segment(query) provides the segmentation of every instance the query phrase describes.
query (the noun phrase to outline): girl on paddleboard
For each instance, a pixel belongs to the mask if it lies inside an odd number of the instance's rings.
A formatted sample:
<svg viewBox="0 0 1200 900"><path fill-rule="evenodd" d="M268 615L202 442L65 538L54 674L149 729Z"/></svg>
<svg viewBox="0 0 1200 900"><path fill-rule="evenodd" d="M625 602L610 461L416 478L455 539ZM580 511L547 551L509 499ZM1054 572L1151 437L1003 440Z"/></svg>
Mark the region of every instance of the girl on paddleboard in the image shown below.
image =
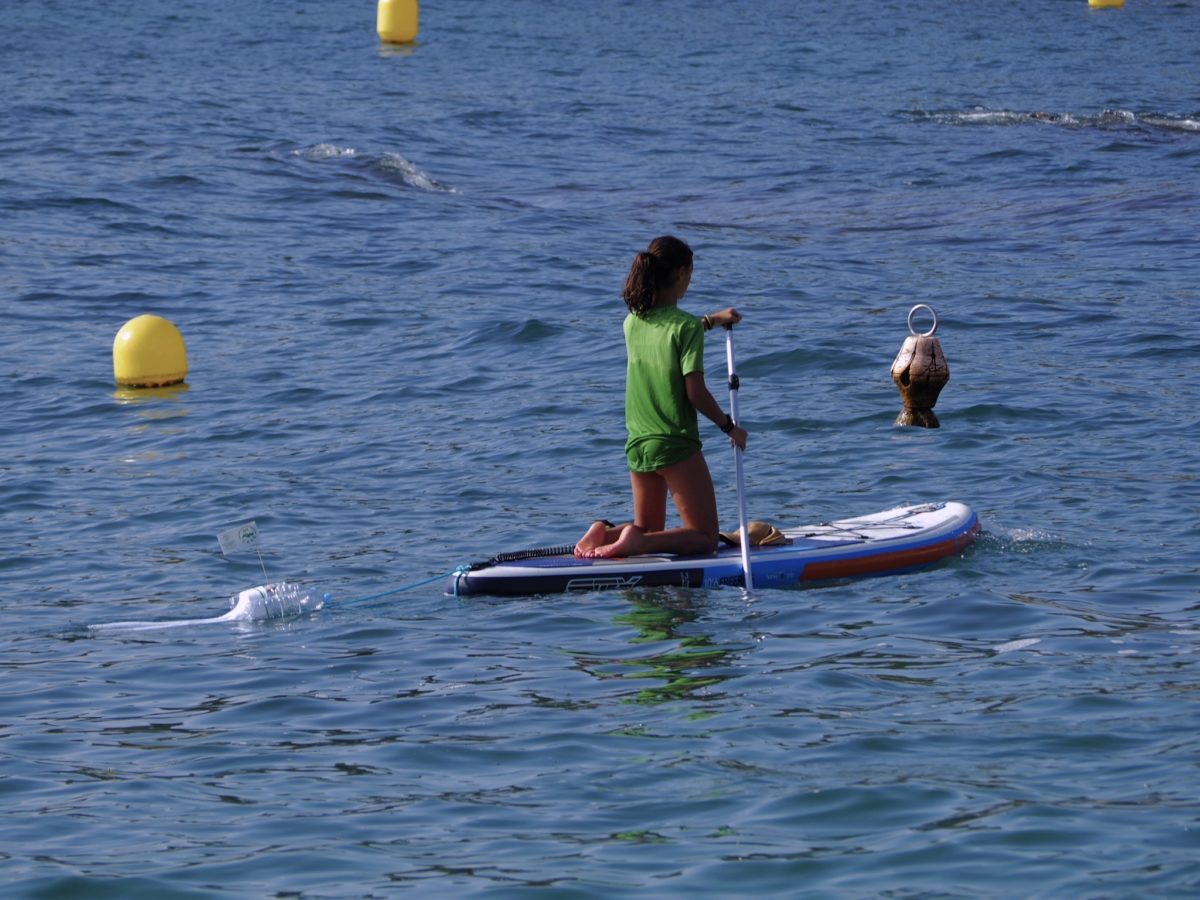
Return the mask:
<svg viewBox="0 0 1200 900"><path fill-rule="evenodd" d="M623 323L627 351L626 418L626 452L630 473L634 506L633 522L618 527L602 521L594 522L574 548L576 557L599 558L658 553L693 555L715 552L719 534L718 514L713 483L701 449L697 412L718 425L734 445L744 450L748 435L724 412L706 387L703 368L703 333L718 325L730 329L742 319L734 307L698 318L677 307L690 285L694 257L688 244L673 236L656 237L645 251L636 254L622 292L629 312ZM682 522L681 527L666 530L666 499L670 492Z"/></svg>

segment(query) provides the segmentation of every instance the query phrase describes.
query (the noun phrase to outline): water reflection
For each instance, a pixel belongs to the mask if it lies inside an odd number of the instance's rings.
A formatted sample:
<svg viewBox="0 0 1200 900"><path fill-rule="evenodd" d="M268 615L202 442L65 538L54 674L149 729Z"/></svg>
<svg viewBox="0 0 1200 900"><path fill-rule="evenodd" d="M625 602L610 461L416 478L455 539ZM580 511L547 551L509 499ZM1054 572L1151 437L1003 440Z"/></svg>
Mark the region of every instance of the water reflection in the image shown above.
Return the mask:
<svg viewBox="0 0 1200 900"><path fill-rule="evenodd" d="M723 670L737 654L737 648L717 645L709 634L698 633L691 627L700 619L696 604L697 592L658 588L622 592L631 607L613 618L614 623L633 628L635 633L629 642L634 645L668 644L667 648L649 655L621 656L576 655L577 664L599 679L638 679L647 681L627 702L653 705L685 699L712 700L718 696L712 690L730 676Z"/></svg>
<svg viewBox="0 0 1200 900"><path fill-rule="evenodd" d="M122 406L140 406L160 401L172 401L180 399L189 389L187 383L181 383L160 387L135 388L129 387L118 387L113 394L113 398ZM161 408L147 409L141 413L148 418L165 418L186 415L187 411L185 407Z"/></svg>

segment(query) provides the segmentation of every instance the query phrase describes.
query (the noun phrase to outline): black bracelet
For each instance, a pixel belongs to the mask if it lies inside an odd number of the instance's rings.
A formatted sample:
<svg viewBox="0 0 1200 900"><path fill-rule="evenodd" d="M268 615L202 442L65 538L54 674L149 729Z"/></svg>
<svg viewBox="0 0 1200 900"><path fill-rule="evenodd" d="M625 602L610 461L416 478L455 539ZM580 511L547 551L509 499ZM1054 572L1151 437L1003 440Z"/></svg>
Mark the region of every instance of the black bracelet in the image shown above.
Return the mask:
<svg viewBox="0 0 1200 900"><path fill-rule="evenodd" d="M728 434L735 428L735 424L730 415L726 413L725 423L720 426L720 429L723 433Z"/></svg>

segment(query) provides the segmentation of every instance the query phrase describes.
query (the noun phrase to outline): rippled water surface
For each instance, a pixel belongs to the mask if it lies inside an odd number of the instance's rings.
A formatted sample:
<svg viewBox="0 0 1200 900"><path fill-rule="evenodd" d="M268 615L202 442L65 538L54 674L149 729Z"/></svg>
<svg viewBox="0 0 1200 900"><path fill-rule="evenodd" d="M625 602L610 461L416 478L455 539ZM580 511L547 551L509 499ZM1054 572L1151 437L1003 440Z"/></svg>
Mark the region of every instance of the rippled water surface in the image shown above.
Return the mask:
<svg viewBox="0 0 1200 900"><path fill-rule="evenodd" d="M425 2L414 47L380 45L371 4L302 0L289 6L132 0L88 5L10 0L0 7L0 363L7 385L1 426L0 875L12 897L492 896L1194 896L1200 889L1198 420L1200 312L1200 7L1189 0L1129 0L1121 10L1090 10L1085 1L842 3ZM686 238L698 254L688 309L736 306L750 515L792 525L940 498L971 503L986 531L965 555L923 573L791 590L650 590L508 600L444 597L440 575L494 552L571 541L594 516L626 516L620 286L634 250L666 231ZM934 306L952 377L938 403L940 430L900 429L890 370L914 303ZM116 391L110 349L121 324L142 312L167 316L185 335L191 371L184 388ZM269 580L293 580L329 602L309 615L142 631L90 631L96 623L217 618L236 593ZM726 524L736 506L730 454L715 430L704 436ZM218 531L255 520L264 554L221 555ZM723 347L710 340L709 386L723 385Z"/></svg>

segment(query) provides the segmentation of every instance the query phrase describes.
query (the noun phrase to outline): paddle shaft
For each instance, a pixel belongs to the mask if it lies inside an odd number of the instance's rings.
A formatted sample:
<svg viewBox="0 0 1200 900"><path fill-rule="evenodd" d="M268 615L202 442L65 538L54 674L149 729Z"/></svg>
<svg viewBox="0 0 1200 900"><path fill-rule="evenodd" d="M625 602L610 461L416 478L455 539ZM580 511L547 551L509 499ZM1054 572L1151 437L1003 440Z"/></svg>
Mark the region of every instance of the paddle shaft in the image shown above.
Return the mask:
<svg viewBox="0 0 1200 900"><path fill-rule="evenodd" d="M743 451L735 444L733 448L735 457L735 469L739 510L740 546L745 590L750 591L754 589L749 554L748 520L743 468ZM737 375L732 333L732 327L726 326L726 349L730 404L730 416L735 425L739 424L738 399L739 379Z"/></svg>

